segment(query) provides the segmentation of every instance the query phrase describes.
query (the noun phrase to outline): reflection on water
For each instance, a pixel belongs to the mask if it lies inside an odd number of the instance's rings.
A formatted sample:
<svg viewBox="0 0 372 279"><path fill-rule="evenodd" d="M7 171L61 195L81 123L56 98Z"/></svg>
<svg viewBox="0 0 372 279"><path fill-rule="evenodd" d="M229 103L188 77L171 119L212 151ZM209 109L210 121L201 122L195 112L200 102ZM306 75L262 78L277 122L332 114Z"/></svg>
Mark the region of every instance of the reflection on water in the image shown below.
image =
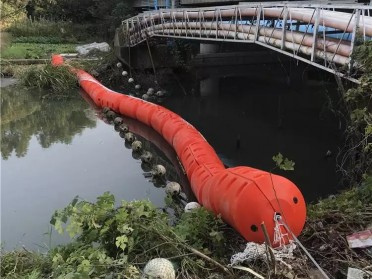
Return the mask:
<svg viewBox="0 0 372 279"><path fill-rule="evenodd" d="M340 174L336 172L336 155L342 143L342 124L338 118L331 110L336 108L329 107L332 103L337 103L338 97L337 88L335 84L310 83L302 88L289 88L286 84L275 82L267 76L262 81L247 76L219 78L219 91L212 87L210 93L206 94L206 83L201 84L199 88L189 90L196 92L200 89L200 93L192 96L174 96L163 103L168 108L176 112L196 127L214 148L226 166L248 166L276 173L286 177L293 181L301 190L307 202L335 193L340 187ZM295 162L295 168L293 172L273 170L275 166L272 157L280 152ZM333 155L327 156L328 150Z"/></svg>
<svg viewBox="0 0 372 279"><path fill-rule="evenodd" d="M1 95L1 150L2 158L7 160L14 151L17 157L24 157L27 153L29 142L34 135L42 148L48 148L55 143L59 143L70 144L74 136L80 133L86 128L91 128L95 126L95 120L90 119L84 112L89 106L79 97L60 100L42 100L42 92L29 92L25 90L10 87L2 90Z"/></svg>
<svg viewBox="0 0 372 279"><path fill-rule="evenodd" d="M49 220L54 210L65 207L76 195L92 202L105 191L113 193L117 200L150 199L156 206L164 207L165 192L161 184L154 185L151 180L144 178L144 172L148 171L134 155L131 149L126 148L123 140L112 126L98 119L95 110L76 92L76 98L61 100L40 99L41 95L26 91L22 92L15 88L2 91L2 152L1 239L6 250L24 245L29 249L37 249L67 241L68 237L59 237L54 231L50 245L48 234L42 234L49 231ZM176 160L172 150L153 130L143 129L133 121L128 120L129 127L143 140L144 148L154 153L154 163L159 163L167 166L167 179L171 180L182 181L182 172L178 169L172 169L172 161ZM145 139L153 140L154 144L147 141ZM165 156L160 150L164 150Z"/></svg>
<svg viewBox="0 0 372 279"><path fill-rule="evenodd" d="M164 183L153 183L143 176L150 168L142 163L111 125L97 119L103 117L100 111L77 94L74 99L58 100L43 99L41 93L22 91L13 87L1 91L1 146L2 162L1 185L1 238L7 249L24 245L31 250L48 241L48 236L41 235L49 229L49 219L55 209L64 208L77 194L90 202L107 190L113 193L118 201L149 198L157 207L164 207ZM197 128L214 148L227 166L244 165L270 171L274 165L271 158L279 152L296 162L295 171L280 174L294 181L302 191L307 202L336 191L339 178L335 170L335 157L326 157L328 149L335 155L342 140L339 120L326 109L327 98L333 99L335 91L331 86L315 86L300 90L290 90L281 84L271 84L248 79L220 78L219 83L219 93L189 96L181 96L175 93L180 89L170 91L175 94L162 104L179 114ZM173 150L158 134L144 125L130 119L124 119L129 127L141 140L145 149L157 155L154 163L159 163L167 167L167 179L180 182L188 199L192 200L193 196ZM55 244L66 240L52 236ZM189 92L197 92L197 88L190 88Z"/></svg>

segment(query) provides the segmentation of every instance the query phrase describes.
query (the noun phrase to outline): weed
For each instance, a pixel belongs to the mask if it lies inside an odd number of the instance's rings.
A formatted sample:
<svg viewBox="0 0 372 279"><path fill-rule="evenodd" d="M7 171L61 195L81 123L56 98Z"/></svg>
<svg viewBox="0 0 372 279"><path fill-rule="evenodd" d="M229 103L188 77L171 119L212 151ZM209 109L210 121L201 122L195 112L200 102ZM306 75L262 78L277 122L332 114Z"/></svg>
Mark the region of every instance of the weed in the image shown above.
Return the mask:
<svg viewBox="0 0 372 279"><path fill-rule="evenodd" d="M204 209L200 209L183 215L175 227L169 225L168 215L157 209L149 201L134 201L130 202L122 201L120 206L116 209L113 195L106 193L97 198L97 203L92 203L75 198L67 207L56 212L50 221L61 234L65 229L71 237L78 236L76 242L62 248L57 249L52 253L53 261L53 267L58 268L55 273L64 277L69 271L83 276L87 274L97 276L106 274L110 271L116 274L128 272L135 267L140 268L150 259L158 257L173 258L176 266L180 267L180 273L189 274L193 278L206 278L200 274L207 274L212 270L216 269L215 265L198 256L193 247L201 249L205 253L215 255L210 249L214 251L218 244L222 244L224 238L222 230L225 225ZM68 221L67 226L62 225Z"/></svg>
<svg viewBox="0 0 372 279"><path fill-rule="evenodd" d="M1 278L9 279L30 278L46 278L40 275L50 273L51 259L45 255L35 252L31 252L24 249L19 251L12 251L8 252L1 250L0 254L1 260L1 268L0 270Z"/></svg>
<svg viewBox="0 0 372 279"><path fill-rule="evenodd" d="M77 88L77 80L76 75L71 72L68 67L54 67L48 64L42 67L31 67L25 71L21 79L21 83L27 87L35 87L41 89L50 90L54 93L69 92L74 92L69 89Z"/></svg>
<svg viewBox="0 0 372 279"><path fill-rule="evenodd" d="M364 268L371 262L372 256L368 254L368 250L356 250L349 247L346 240L346 236L355 232L366 229L372 220L372 177L368 177L362 185L343 192L339 194L320 201L317 204L308 206L308 219L303 232L300 238L305 246L312 250L312 254L322 267L327 270L341 272L349 267Z"/></svg>
<svg viewBox="0 0 372 279"><path fill-rule="evenodd" d="M55 37L35 36L22 37L24 36L20 37L19 37L12 39L12 43L28 43L47 44L54 44L73 43L77 43L77 40L74 38L67 38Z"/></svg>

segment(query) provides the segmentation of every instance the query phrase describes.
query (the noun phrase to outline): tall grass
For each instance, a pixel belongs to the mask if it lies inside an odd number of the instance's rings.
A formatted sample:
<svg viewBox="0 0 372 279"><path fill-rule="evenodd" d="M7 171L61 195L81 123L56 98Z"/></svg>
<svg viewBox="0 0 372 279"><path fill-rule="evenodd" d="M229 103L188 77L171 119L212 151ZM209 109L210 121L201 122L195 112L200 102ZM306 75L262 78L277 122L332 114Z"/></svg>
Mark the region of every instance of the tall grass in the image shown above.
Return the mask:
<svg viewBox="0 0 372 279"><path fill-rule="evenodd" d="M50 90L52 94L55 93L59 94L66 95L71 91L71 89L77 88L78 84L77 80L76 75L71 72L68 67L55 67L49 64L42 67L32 67L25 71L21 79L21 83L27 87L31 87L46 90Z"/></svg>
<svg viewBox="0 0 372 279"><path fill-rule="evenodd" d="M14 37L21 38L22 42L26 42L27 38L29 38L32 40L27 42L36 42L35 38L45 37L58 38L59 43L78 42L91 42L93 39L98 41L102 34L102 30L100 30L99 26L92 24L74 24L70 22L64 21L56 21L40 18L42 19L36 20L26 19L15 22L6 29L7 32L11 33Z"/></svg>

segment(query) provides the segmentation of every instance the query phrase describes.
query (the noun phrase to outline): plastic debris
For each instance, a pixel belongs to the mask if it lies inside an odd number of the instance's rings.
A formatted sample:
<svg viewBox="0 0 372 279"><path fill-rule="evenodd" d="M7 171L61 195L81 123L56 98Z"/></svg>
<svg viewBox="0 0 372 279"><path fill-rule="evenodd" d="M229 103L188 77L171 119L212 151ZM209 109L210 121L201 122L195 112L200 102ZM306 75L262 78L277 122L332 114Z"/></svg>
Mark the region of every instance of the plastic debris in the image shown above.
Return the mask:
<svg viewBox="0 0 372 279"><path fill-rule="evenodd" d="M81 55L88 55L90 52L95 51L107 52L110 51L110 47L108 43L105 42L99 43L94 42L94 43L78 46L76 47L76 51Z"/></svg>
<svg viewBox="0 0 372 279"><path fill-rule="evenodd" d="M246 261L251 262L249 261L260 259L266 259L267 254L266 253L266 248L265 244L259 244L252 242L248 242L244 251L233 255L230 260L232 266L240 264ZM284 245L279 248L273 249L273 252L276 259L293 259L294 257L293 252L297 246L294 242L290 242L288 245Z"/></svg>
<svg viewBox="0 0 372 279"><path fill-rule="evenodd" d="M354 233L353 234L346 237L350 248L364 248L372 246L372 229L369 229L367 230Z"/></svg>
<svg viewBox="0 0 372 279"><path fill-rule="evenodd" d="M365 271L358 269L349 267L348 270L347 279L367 279L372 278L372 272Z"/></svg>

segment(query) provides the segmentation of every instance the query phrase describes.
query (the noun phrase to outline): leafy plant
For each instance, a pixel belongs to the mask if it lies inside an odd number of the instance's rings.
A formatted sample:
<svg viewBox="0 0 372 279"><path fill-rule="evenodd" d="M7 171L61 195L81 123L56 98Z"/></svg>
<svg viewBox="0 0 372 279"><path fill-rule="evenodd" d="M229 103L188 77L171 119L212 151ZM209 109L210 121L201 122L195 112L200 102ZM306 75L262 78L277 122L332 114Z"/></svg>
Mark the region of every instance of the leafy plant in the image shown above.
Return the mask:
<svg viewBox="0 0 372 279"><path fill-rule="evenodd" d="M364 71L363 75L359 78L360 84L348 90L343 98L345 107L348 115L347 121L346 140L346 144L341 153L342 154L338 160L338 168L343 174L349 185L357 185L367 177L372 165L372 120L371 105L372 97L371 93L372 89L372 42L366 42L356 48L353 57L360 67Z"/></svg>
<svg viewBox="0 0 372 279"><path fill-rule="evenodd" d="M76 240L68 245L55 249L52 253L54 274L62 278L69 276L98 276L111 273L116 276L120 274L130 274L135 277L138 273L138 269L149 260L156 257L173 258L175 265L180 267L180 273L189 274L194 278L206 278L200 274L207 274L217 267L199 256L195 249L200 249L203 253L215 256L224 255L223 251L225 235L223 230L225 226L222 221L203 209L196 210L192 212L183 214L175 226L169 225L169 215L157 209L148 201L123 201L117 206L113 195L107 192L97 198L96 204L76 198L68 206L61 210L57 210L51 219L51 223L59 233L66 232Z"/></svg>
<svg viewBox="0 0 372 279"><path fill-rule="evenodd" d="M284 158L282 154L280 153L278 153L278 154L272 157L273 161L275 162L276 166L277 167L282 170L288 171L292 171L294 170L295 162L292 161L287 158Z"/></svg>

